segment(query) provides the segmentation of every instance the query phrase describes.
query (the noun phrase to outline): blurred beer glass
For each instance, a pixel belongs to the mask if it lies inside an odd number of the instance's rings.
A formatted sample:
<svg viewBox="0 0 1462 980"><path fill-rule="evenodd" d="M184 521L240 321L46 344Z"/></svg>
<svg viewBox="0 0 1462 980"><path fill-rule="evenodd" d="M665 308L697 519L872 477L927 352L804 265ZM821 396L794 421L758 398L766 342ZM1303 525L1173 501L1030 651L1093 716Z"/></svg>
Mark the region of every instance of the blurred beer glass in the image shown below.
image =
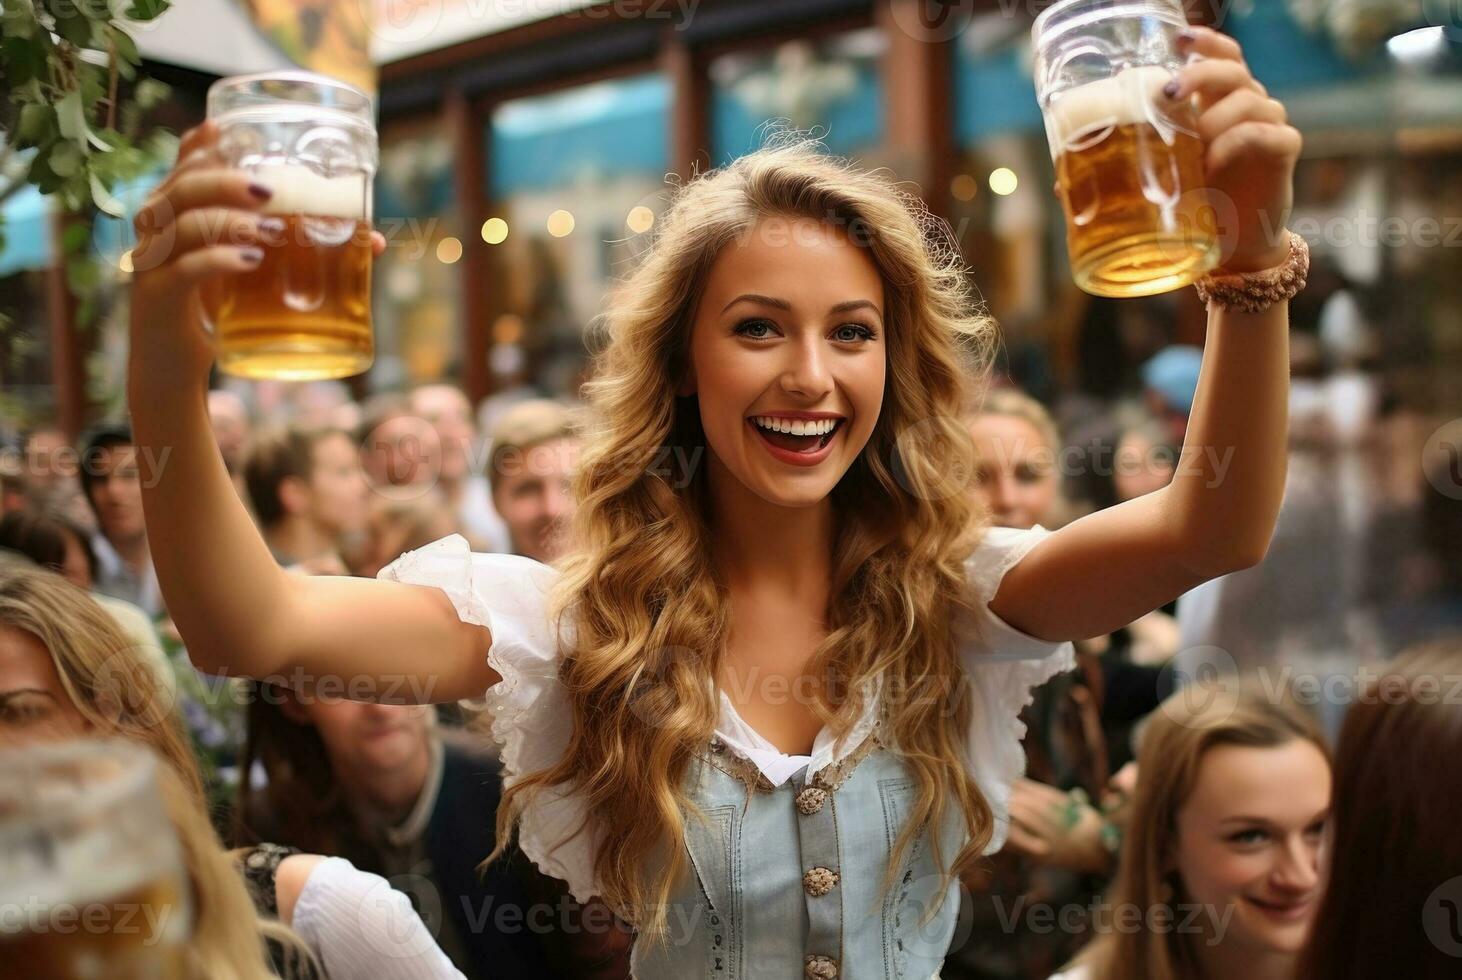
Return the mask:
<svg viewBox="0 0 1462 980"><path fill-rule="evenodd" d="M2 975L53 980L183 980L184 950L192 930L191 892L179 846L158 789L155 758L142 747L130 742L85 740L0 751L0 962Z"/></svg>
<svg viewBox="0 0 1462 980"><path fill-rule="evenodd" d="M1216 217L1205 187L1202 142L1197 132L1196 113L1188 101L1167 99L1162 91L1185 61L1176 48L1176 34L1188 25L1179 0L1063 0L1043 10L1034 23L1035 80L1066 218L1068 246L1074 279L1080 288L1097 295L1119 297L1151 295L1186 286L1216 266L1221 252Z"/></svg>
<svg viewBox="0 0 1462 980"><path fill-rule="evenodd" d="M341 378L366 371L373 359L370 303L372 182L379 160L372 102L365 92L331 78L302 71L221 78L208 89L207 114L219 127L219 149L226 165L247 170L274 192L261 210L284 221L282 233L264 235L262 263L252 271L227 274L207 283L202 292L204 308L215 332L220 370L243 377L294 380Z"/></svg>

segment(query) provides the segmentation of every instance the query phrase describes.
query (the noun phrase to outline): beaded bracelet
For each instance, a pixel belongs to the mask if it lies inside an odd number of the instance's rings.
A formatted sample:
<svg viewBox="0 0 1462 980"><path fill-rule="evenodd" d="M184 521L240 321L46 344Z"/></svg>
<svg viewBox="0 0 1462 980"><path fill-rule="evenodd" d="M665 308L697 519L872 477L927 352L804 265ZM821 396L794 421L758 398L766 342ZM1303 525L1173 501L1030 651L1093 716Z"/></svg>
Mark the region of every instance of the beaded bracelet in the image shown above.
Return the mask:
<svg viewBox="0 0 1462 980"><path fill-rule="evenodd" d="M1278 267L1247 273L1204 276L1194 284L1200 298L1207 305L1215 304L1227 310L1252 314L1261 312L1277 302L1286 302L1305 287L1310 264L1310 252L1308 244L1303 237L1291 232L1289 236L1289 252L1287 260Z"/></svg>

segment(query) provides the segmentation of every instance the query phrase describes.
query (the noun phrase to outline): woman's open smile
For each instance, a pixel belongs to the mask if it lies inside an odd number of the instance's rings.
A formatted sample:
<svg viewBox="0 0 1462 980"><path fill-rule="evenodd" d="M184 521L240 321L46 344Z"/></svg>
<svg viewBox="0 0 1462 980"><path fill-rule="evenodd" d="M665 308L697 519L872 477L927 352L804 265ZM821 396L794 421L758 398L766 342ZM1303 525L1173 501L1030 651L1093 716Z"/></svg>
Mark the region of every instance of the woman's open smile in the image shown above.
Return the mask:
<svg viewBox="0 0 1462 980"><path fill-rule="evenodd" d="M748 416L747 421L768 453L779 461L798 466L816 465L829 457L833 442L844 427L845 417L830 413L789 412Z"/></svg>

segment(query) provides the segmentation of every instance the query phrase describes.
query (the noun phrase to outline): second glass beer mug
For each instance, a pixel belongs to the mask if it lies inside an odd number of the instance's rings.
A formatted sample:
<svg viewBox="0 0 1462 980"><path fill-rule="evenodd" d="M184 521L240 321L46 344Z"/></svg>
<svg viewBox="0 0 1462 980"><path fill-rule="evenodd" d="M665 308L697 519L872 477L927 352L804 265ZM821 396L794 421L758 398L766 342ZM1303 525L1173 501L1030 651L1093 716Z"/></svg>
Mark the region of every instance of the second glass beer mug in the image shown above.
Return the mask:
<svg viewBox="0 0 1462 980"><path fill-rule="evenodd" d="M181 848L158 790L156 759L138 745L120 740L82 740L8 749L0 753L0 957L2 974L53 980L182 980L187 975L185 951L194 927L192 891Z"/></svg>
<svg viewBox="0 0 1462 980"><path fill-rule="evenodd" d="M1204 146L1197 132L1196 113L1187 100L1169 100L1162 91L1184 62L1176 48L1176 35L1188 25L1178 0L1062 0L1041 13L1034 23L1035 81L1066 216L1068 247L1075 283L1092 294L1119 297L1151 295L1188 285L1217 266L1220 244L1215 213L1205 187Z"/></svg>
<svg viewBox="0 0 1462 980"><path fill-rule="evenodd" d="M209 87L207 115L219 128L219 150L226 165L247 170L274 193L260 210L283 221L283 229L263 236L263 261L252 271L225 275L208 283L202 291L204 310L215 332L220 370L244 377L295 380L340 378L363 372L373 361L370 303L372 182L379 158L371 97L351 86L307 71L223 78Z"/></svg>

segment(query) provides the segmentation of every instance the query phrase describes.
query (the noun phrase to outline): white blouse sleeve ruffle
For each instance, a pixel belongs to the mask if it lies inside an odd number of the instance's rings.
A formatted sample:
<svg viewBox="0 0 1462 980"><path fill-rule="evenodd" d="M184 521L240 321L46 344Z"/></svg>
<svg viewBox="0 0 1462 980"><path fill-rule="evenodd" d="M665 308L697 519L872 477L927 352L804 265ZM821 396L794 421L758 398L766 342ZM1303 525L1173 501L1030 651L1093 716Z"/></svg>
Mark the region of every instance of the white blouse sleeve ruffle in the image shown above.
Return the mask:
<svg viewBox="0 0 1462 980"><path fill-rule="evenodd" d="M961 616L956 625L961 661L973 688L974 704L967 748L971 773L987 799L994 816L993 836L984 853L993 854L1003 846L1008 834L1010 796L1014 782L1025 773L1026 759L1022 743L1027 728L1018 716L1031 701L1033 689L1076 665L1072 643L1042 640L1013 628L988 607L1006 573L1051 532L1039 526L1028 530L991 527L965 565L978 612L974 617Z"/></svg>
<svg viewBox="0 0 1462 980"><path fill-rule="evenodd" d="M511 786L524 775L556 765L566 752L572 735L571 711L559 676L560 648L547 615L547 596L559 573L556 569L523 556L473 552L463 535L453 534L401 556L380 571L377 578L440 588L452 601L461 620L489 628L492 640L487 661L503 679L486 692L493 737L500 744L504 786ZM519 845L542 872L565 881L579 903L599 893L593 875L594 843L582 797L562 786L543 788L524 809L518 831Z"/></svg>

